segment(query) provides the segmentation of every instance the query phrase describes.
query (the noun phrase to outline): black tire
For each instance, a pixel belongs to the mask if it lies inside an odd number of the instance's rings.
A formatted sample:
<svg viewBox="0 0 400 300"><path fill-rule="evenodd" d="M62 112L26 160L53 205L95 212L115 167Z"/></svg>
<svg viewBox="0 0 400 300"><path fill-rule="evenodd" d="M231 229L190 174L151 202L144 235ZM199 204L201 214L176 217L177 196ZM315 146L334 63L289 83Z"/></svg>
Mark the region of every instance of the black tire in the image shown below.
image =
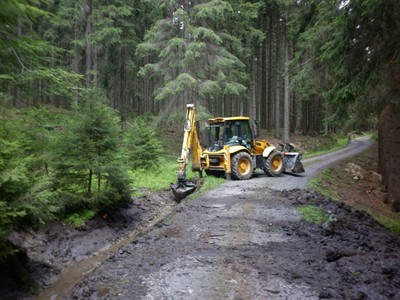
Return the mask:
<svg viewBox="0 0 400 300"><path fill-rule="evenodd" d="M266 159L264 157L264 172L269 176L273 177L277 177L281 175L283 173L284 169L284 160L283 156L280 152L273 150L270 154Z"/></svg>
<svg viewBox="0 0 400 300"><path fill-rule="evenodd" d="M232 157L231 162L231 174L233 179L244 180L250 179L252 175L253 171L253 162L252 158L249 153L243 151L238 153L237 153Z"/></svg>

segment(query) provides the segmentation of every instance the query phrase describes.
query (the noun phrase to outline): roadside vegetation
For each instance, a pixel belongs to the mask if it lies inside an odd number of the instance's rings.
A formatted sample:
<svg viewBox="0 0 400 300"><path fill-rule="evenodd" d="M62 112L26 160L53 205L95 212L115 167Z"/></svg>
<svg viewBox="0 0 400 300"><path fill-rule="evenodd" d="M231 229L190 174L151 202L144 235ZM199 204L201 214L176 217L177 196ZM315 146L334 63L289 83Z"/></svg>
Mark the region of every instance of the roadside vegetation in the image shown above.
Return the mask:
<svg viewBox="0 0 400 300"><path fill-rule="evenodd" d="M160 167L162 148L154 127L148 125L152 120L139 117L130 123L126 122L124 131L121 127L121 121L115 110L109 107L103 94L96 90L86 90L81 93L81 98L70 111L48 107L16 109L0 104L0 139L2 146L0 150L0 213L2 217L0 223L0 261L13 253L14 249L7 241L7 236L12 229L36 228L52 220L57 219L82 227L86 221L100 212L114 209L122 203L130 200L137 177L139 187L143 178L137 174L143 168L155 171L149 172L147 186L153 187L158 180L151 182L149 178L156 178L157 170L163 170L165 175L168 171Z"/></svg>

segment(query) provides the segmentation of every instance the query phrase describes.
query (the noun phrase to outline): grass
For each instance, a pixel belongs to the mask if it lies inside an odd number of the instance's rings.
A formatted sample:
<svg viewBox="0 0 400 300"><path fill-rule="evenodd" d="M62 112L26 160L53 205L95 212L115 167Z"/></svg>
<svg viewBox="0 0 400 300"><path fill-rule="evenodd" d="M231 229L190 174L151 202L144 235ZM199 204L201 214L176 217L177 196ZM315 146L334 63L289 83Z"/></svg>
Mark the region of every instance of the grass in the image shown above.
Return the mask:
<svg viewBox="0 0 400 300"><path fill-rule="evenodd" d="M333 141L329 142L324 146L320 146L321 148L318 147L303 155L304 158L309 158L322 155L331 152L338 150L344 147L348 144L348 139L344 137L339 137L341 138L338 138Z"/></svg>
<svg viewBox="0 0 400 300"><path fill-rule="evenodd" d="M306 184L306 188L307 188L318 191L323 195L331 198L334 200L339 200L340 196L338 193L337 184L342 181L340 180L344 178L342 177L336 176L338 175L331 170L333 169L327 168L329 169L324 169L318 176L312 179Z"/></svg>
<svg viewBox="0 0 400 300"><path fill-rule="evenodd" d="M156 191L164 190L169 187L170 182L176 182L176 173L178 166L176 159L175 160L166 158L162 158L159 163L157 168L139 169L128 172L130 177L133 183L135 194L140 193L140 190L147 189L147 190Z"/></svg>
<svg viewBox="0 0 400 300"><path fill-rule="evenodd" d="M134 188L134 195L137 196L141 194L143 190L158 191L164 190L169 188L170 183L176 183L177 179L176 174L178 167L177 159L169 158L162 158L157 168L142 169L131 171L130 175ZM201 188L201 194L225 182L224 178L219 178L212 176L208 176L203 173L204 178ZM192 180L198 182L200 178L199 173L191 171L191 163L189 163L187 167L187 180ZM199 196L199 192L191 195L191 197L195 196Z"/></svg>
<svg viewBox="0 0 400 300"><path fill-rule="evenodd" d="M329 214L324 210L316 206L312 205L303 205L305 206L300 206L296 208L297 210L301 215L305 221L311 222L317 224L321 224L327 222L329 219Z"/></svg>

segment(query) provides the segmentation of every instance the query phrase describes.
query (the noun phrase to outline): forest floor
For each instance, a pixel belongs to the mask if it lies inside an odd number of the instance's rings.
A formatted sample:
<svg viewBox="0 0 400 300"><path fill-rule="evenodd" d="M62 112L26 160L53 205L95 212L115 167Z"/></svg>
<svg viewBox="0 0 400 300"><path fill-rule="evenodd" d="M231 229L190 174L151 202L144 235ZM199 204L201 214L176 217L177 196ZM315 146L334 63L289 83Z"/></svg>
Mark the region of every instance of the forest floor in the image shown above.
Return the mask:
<svg viewBox="0 0 400 300"><path fill-rule="evenodd" d="M371 212L380 211L386 220L400 218L383 203L385 194L379 186L379 175L375 173L377 157L374 145L364 152L323 169L315 179L285 175L279 178L269 178L257 173L251 180L244 182L230 181L198 198L175 204L170 189L133 198L131 203L114 212L100 215L80 229L61 223L49 224L37 231L13 233L12 241L26 251L19 263L28 273L22 272L11 263L0 268L0 293L4 299L219 299L310 299L314 298L349 299L395 299L400 297L400 253L400 238L374 220L365 210ZM329 217L321 224L304 221L296 209L302 206L310 206L322 208ZM318 192L304 188L305 178L313 186L341 201L334 201ZM30 290L24 290L18 285L29 282L27 274L31 277ZM306 172L321 162L306 163ZM296 181L301 188L291 184Z"/></svg>

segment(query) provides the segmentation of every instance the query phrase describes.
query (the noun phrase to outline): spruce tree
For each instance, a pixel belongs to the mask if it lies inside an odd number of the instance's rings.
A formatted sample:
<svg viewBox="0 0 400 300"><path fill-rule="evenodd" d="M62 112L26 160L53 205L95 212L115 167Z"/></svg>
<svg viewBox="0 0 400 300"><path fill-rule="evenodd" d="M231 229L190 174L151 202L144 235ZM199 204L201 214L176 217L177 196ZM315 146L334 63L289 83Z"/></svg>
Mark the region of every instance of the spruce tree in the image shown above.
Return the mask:
<svg viewBox="0 0 400 300"><path fill-rule="evenodd" d="M175 2L164 3L166 18L157 21L145 36L145 41L138 46L137 53L145 57L153 57L154 61L148 63L142 67L140 74L153 79L160 84L154 90L155 100L163 101L164 114L173 114L174 109L178 108L180 113L185 103L193 101L199 106L211 103L226 96L243 96L246 89L247 79L246 66L239 57L245 58L245 48L239 39L226 29L231 24L251 19L249 12L253 12L257 10L249 5L244 6L236 5L241 1L230 2L226 1L214 0L197 5L191 1L181 5ZM243 7L243 12L238 8Z"/></svg>
<svg viewBox="0 0 400 300"><path fill-rule="evenodd" d="M54 162L56 185L63 207L67 212L83 208L90 208L101 209L114 206L120 202L129 198L129 185L126 173L118 158L120 149L120 120L114 110L109 107L102 93L97 90L93 89L85 92L81 100L75 106L71 117L66 128L60 133L56 142L56 150L57 156L54 157Z"/></svg>
<svg viewBox="0 0 400 300"><path fill-rule="evenodd" d="M125 164L129 166L133 169L147 168L152 167L157 167L163 152L162 146L160 140L157 136L153 118L149 120L143 117L136 117L131 124L129 124L124 136L123 143L124 147L124 158Z"/></svg>

